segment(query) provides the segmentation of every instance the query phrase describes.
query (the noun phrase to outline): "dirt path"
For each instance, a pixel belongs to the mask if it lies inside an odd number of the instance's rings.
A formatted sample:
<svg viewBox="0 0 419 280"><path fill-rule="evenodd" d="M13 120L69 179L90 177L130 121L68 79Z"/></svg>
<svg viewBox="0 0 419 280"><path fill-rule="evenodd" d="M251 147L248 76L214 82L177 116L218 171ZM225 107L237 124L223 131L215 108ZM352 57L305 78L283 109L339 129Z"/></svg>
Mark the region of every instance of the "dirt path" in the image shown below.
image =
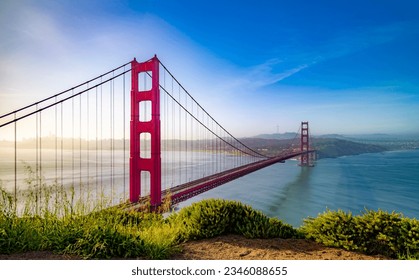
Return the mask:
<svg viewBox="0 0 419 280"><path fill-rule="evenodd" d="M228 235L197 241L191 241L180 245L181 251L172 257L172 259L197 260L272 260L280 259L281 260L362 260L385 259L383 256L369 256L340 249L326 247L315 242L306 240L296 239L249 239L236 235ZM78 256L62 255L46 251L47 252L30 252L7 255L0 254L0 260L8 259L13 260L71 260L80 259Z"/></svg>
<svg viewBox="0 0 419 280"><path fill-rule="evenodd" d="M298 239L247 239L241 236L233 235L228 235L197 241L192 241L182 244L182 252L174 256L173 259L216 260L274 260L278 259L285 260L362 260L385 259L383 256L369 256L340 249L326 247L313 241Z"/></svg>

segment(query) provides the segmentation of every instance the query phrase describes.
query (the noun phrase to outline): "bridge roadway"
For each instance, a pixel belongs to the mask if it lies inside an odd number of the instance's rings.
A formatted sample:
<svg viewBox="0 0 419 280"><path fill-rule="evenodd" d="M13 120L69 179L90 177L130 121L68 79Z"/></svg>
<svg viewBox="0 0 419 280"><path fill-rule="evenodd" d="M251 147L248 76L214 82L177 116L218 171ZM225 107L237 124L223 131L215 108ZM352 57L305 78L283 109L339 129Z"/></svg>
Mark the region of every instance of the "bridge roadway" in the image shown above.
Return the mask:
<svg viewBox="0 0 419 280"><path fill-rule="evenodd" d="M179 203L197 195L231 181L248 174L279 162L305 154L314 152L316 150L309 150L303 152L299 151L282 154L277 156L228 170L180 185L168 189L162 190L162 201L169 193L171 197L171 204L173 205ZM130 205L129 209L141 209L149 199L149 196L144 196L136 203Z"/></svg>
<svg viewBox="0 0 419 280"><path fill-rule="evenodd" d="M253 163L242 166L225 171L180 185L162 191L162 200L169 194L171 197L171 205L176 204L214 188L243 176L276 163L281 162L294 157L313 152L315 150L310 150L302 152L300 151L287 153ZM137 202L134 208L140 208L149 199L149 195L141 198L139 202Z"/></svg>

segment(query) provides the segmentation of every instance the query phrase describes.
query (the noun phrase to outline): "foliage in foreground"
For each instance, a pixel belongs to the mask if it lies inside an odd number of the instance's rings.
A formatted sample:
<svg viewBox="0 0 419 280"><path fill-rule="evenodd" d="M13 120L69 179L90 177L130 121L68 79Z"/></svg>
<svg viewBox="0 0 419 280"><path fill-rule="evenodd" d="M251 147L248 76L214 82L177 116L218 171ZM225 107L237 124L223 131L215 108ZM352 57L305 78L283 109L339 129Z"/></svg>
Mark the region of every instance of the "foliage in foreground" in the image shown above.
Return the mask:
<svg viewBox="0 0 419 280"><path fill-rule="evenodd" d="M296 235L296 230L276 219L270 218L238 202L215 200L203 201L183 209L165 220L161 214L129 211L116 207L104 209L97 208L92 211L86 212L87 207L75 207L68 201L57 204L51 209L50 205L26 208L22 215L18 215L13 200L10 195L0 188L0 253L8 254L18 252L45 250L76 255L89 259L130 258L165 259L177 251L177 245L184 241L209 237L227 233L241 234L248 237L292 237Z"/></svg>
<svg viewBox="0 0 419 280"><path fill-rule="evenodd" d="M341 211L328 211L315 218L305 219L303 227L297 230L275 218L270 218L246 205L239 202L213 199L201 201L183 209L165 219L162 214L130 211L107 205L101 205L92 209L81 201L74 201L74 195L60 194L60 203L53 203L48 199L44 199L43 204L29 194L22 213L18 213L14 198L0 187L0 253L7 254L18 252L47 250L59 253L74 254L87 259L130 258L166 259L176 252L180 243L185 241L212 237L225 234L239 234L249 238L271 238L275 237L286 238L309 238L326 245L369 254L379 254L394 258L419 259L419 220L406 218L399 214L380 211L367 211L360 217ZM43 194L49 194L44 189Z"/></svg>
<svg viewBox="0 0 419 280"><path fill-rule="evenodd" d="M164 259L174 252L177 238L177 230L173 225L166 222L161 215L153 213L143 213L124 210L125 206L111 208L109 204L103 203L93 206L82 199L74 199L74 193L62 195L63 191L59 194L60 204L44 198L41 203L37 192L28 192L25 196L24 208L19 211L12 196L0 187L0 253L6 254L29 251L40 251L44 250L77 255L83 258L94 259L121 258L134 258L139 257L157 259ZM53 196L57 195L43 188L42 195Z"/></svg>
<svg viewBox="0 0 419 280"><path fill-rule="evenodd" d="M190 240L208 238L224 234L239 234L249 238L275 238L273 237L287 238L298 237L298 232L292 226L285 224L276 218L269 218L261 212L255 210L248 206L236 201L229 201L217 199L204 200L182 209L178 213L174 214L170 217L170 221L182 225L180 234L181 240Z"/></svg>
<svg viewBox="0 0 419 280"><path fill-rule="evenodd" d="M304 225L301 229L305 236L327 246L342 248L353 251L362 252L368 254L378 254L393 258L406 259L419 259L419 220L407 218L398 213L390 213L380 210L376 211L366 210L363 215L353 216L350 212L334 211L329 210L321 214L316 218L309 218L304 221Z"/></svg>

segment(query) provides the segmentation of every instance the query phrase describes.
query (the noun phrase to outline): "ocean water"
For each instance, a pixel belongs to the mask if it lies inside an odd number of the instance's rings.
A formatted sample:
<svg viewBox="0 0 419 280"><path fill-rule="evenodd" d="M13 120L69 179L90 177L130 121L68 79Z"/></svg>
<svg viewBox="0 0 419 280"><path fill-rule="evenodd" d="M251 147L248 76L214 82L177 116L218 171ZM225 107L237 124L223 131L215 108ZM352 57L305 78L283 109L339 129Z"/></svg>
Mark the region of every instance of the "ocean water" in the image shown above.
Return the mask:
<svg viewBox="0 0 419 280"><path fill-rule="evenodd" d="M304 219L310 216L314 217L328 209L350 211L354 214L360 214L366 209L375 210L379 209L404 213L407 217L419 219L419 150L408 150L366 154L329 159L318 160L315 167L300 167L296 160L289 160L255 172L200 195L180 204L179 209L195 202L207 198L220 198L240 201L262 211L269 216L276 217L296 227L302 225Z"/></svg>

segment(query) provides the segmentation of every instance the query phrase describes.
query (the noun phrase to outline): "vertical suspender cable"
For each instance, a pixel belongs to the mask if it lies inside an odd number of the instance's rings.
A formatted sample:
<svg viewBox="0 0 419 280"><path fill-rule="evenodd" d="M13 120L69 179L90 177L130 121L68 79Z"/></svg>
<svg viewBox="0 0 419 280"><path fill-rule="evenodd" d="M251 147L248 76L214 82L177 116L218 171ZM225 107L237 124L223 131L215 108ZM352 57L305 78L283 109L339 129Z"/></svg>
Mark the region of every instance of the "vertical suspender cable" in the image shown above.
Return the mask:
<svg viewBox="0 0 419 280"><path fill-rule="evenodd" d="M178 120L179 126L179 165L181 168L181 164L182 156L181 158L182 152L181 153L182 148L181 142L182 140L182 136L181 113L181 109L179 106L179 116ZM180 167L179 176L180 182L182 182L182 170ZM178 86L178 100L180 104L180 89L181 89L179 85Z"/></svg>
<svg viewBox="0 0 419 280"><path fill-rule="evenodd" d="M79 108L79 150L79 196L80 200L83 196L82 195L82 97L83 96L79 95L79 103L80 101Z"/></svg>
<svg viewBox="0 0 419 280"><path fill-rule="evenodd" d="M17 205L17 123L15 120L14 125L14 209L15 207L14 211L16 215ZM16 119L16 112L14 115L14 119Z"/></svg>
<svg viewBox="0 0 419 280"><path fill-rule="evenodd" d="M40 177L38 171L39 173L39 164L38 166L39 161L37 160L39 160L38 155L39 157L39 126L38 113L36 113L36 165L36 174L35 181L37 185L38 183L38 178ZM36 190L35 195L35 206L36 214L39 214L37 213L38 207L38 193ZM36 110L38 110L38 105L36 105ZM40 184L36 187L40 188Z"/></svg>
<svg viewBox="0 0 419 280"><path fill-rule="evenodd" d="M89 101L90 89L87 93L86 100L87 98L87 106L86 104L87 110L87 118L86 123L87 127L86 134L86 140L87 168L87 177L86 182L88 191L88 195L90 195L90 132L90 112L89 108L90 106ZM89 87L89 84L87 84L87 87Z"/></svg>
<svg viewBox="0 0 419 280"><path fill-rule="evenodd" d="M72 189L74 189L74 181L75 173L74 175L75 170L75 166L74 151L74 136L75 138L74 131L75 130L74 125L75 120L74 117L74 98L72 98L72 179L71 186L72 184Z"/></svg>
<svg viewBox="0 0 419 280"><path fill-rule="evenodd" d="M198 147L197 148L199 152L199 156L198 158L200 162L200 166L201 166L199 171L198 178L201 178L201 176L203 173L203 167L205 164L205 152L203 148L203 142L202 144L203 138L203 128L199 122L203 123L203 119L200 112L201 112L199 106L197 106L197 115L198 115L197 130L198 134L197 135L198 142L197 143Z"/></svg>
<svg viewBox="0 0 419 280"><path fill-rule="evenodd" d="M187 182L189 181L188 176L188 140L188 130L187 119L187 115L185 111L185 182ZM187 110L187 97L185 94L185 107Z"/></svg>
<svg viewBox="0 0 419 280"><path fill-rule="evenodd" d="M103 159L103 92L102 79L101 77L100 94L100 135L101 133L100 140L100 171L101 169L100 176L100 186L101 192L100 191L101 202L102 207L103 205Z"/></svg>
<svg viewBox="0 0 419 280"><path fill-rule="evenodd" d="M164 114L163 120L164 128L162 131L164 131L164 137L162 137L164 142L164 150L163 154L164 166L163 170L166 172L161 176L166 180L162 180L162 184L163 184L162 188L165 189L168 187L167 184L168 161L167 155L168 153L168 125L167 121L168 111L168 106L166 96L167 95L162 92L160 92L161 100L163 102ZM163 71L163 83L165 90L166 88L166 71Z"/></svg>
<svg viewBox="0 0 419 280"><path fill-rule="evenodd" d="M209 174L210 170L212 169L213 162L212 155L210 148L211 143L209 137L209 130L207 129L205 129L205 148L207 153L210 160L205 171L205 176ZM206 117L207 125L208 129L209 127L209 119L207 115L205 113L204 117Z"/></svg>
<svg viewBox="0 0 419 280"><path fill-rule="evenodd" d="M123 196L124 200L127 198L126 193L126 145L125 140L126 142L126 134L125 130L126 126L125 122L126 120L126 102L125 83L125 65L123 71L124 71L123 78L123 94L122 98L123 102Z"/></svg>
<svg viewBox="0 0 419 280"><path fill-rule="evenodd" d="M171 185L173 188L174 184L174 171L175 147L175 128L174 121L175 113L174 115L175 110L175 106L174 101L171 101L172 103L171 121L173 122L171 124L172 130L171 136L172 140L172 146L171 169ZM172 77L171 84L171 95L174 96L174 86L173 79Z"/></svg>
<svg viewBox="0 0 419 280"><path fill-rule="evenodd" d="M60 173L61 181L61 188L63 188L63 167L64 169L63 162L63 145L64 141L63 130L63 104L61 101L61 119L60 117L61 125L61 154L60 158L61 162L61 175Z"/></svg>
<svg viewBox="0 0 419 280"><path fill-rule="evenodd" d="M55 112L55 184L54 182L55 190L55 205L58 205L58 104L54 106ZM54 100L56 104L57 102L57 98L56 96Z"/></svg>
<svg viewBox="0 0 419 280"><path fill-rule="evenodd" d="M95 181L96 195L96 199L100 198L99 197L98 190L98 184L99 164L98 159L99 161L98 152L99 154L98 139L98 87L96 87L95 91L95 129L96 135L95 150L95 160L96 164L95 167L96 167L95 172Z"/></svg>
<svg viewBox="0 0 419 280"><path fill-rule="evenodd" d="M41 207L42 197L42 111L40 111L39 114L39 204Z"/></svg>
<svg viewBox="0 0 419 280"><path fill-rule="evenodd" d="M215 173L216 173L217 165L217 159L216 142L216 137L212 137L212 145L213 161L213 168L212 172ZM214 123L215 122L211 121L211 131L214 131ZM210 135L211 137L211 132Z"/></svg>
<svg viewBox="0 0 419 280"><path fill-rule="evenodd" d="M58 184L58 105L56 105L55 107L54 105L55 113L55 184ZM57 101L57 97L55 97L55 104Z"/></svg>
<svg viewBox="0 0 419 280"><path fill-rule="evenodd" d="M115 82L114 78L115 74L113 71L112 74L113 79L111 80L112 90L112 162L112 198L115 192L114 187L115 189ZM112 200L112 205L113 203L113 198Z"/></svg>
<svg viewBox="0 0 419 280"><path fill-rule="evenodd" d="M112 117L113 112L112 107L112 84L110 81L109 85L110 95L109 93L110 103L110 108L109 106L110 112L110 117L109 122L110 120L110 127L109 125L110 131L110 137L109 141L110 145L110 155L109 153L110 159L110 178L111 196L111 202L113 199L113 183L112 185L113 179L113 174L112 165L113 167L112 158L112 135L112 128L113 130L112 123Z"/></svg>
<svg viewBox="0 0 419 280"><path fill-rule="evenodd" d="M195 153L194 148L195 138L193 132L194 134L193 123L193 118L191 118L191 166L195 165L198 162L194 161L194 157L193 157ZM194 114L193 109L193 102L191 102L191 108L192 114ZM191 173L193 177L193 170L191 170Z"/></svg>
<svg viewBox="0 0 419 280"><path fill-rule="evenodd" d="M166 124L167 118L167 104L165 98L166 95L162 92L160 90L160 102L163 103L163 114L161 114L162 126L163 124L162 134L161 138L163 142L162 157L162 162L164 162L164 166L162 169L162 175L161 173L162 179L162 188L163 190L167 188L166 184L166 180L165 180L167 172L167 160L166 156L167 152L167 122ZM163 85L165 89L166 87L166 80L165 71L163 71ZM159 66L159 73L161 73L160 64Z"/></svg>

